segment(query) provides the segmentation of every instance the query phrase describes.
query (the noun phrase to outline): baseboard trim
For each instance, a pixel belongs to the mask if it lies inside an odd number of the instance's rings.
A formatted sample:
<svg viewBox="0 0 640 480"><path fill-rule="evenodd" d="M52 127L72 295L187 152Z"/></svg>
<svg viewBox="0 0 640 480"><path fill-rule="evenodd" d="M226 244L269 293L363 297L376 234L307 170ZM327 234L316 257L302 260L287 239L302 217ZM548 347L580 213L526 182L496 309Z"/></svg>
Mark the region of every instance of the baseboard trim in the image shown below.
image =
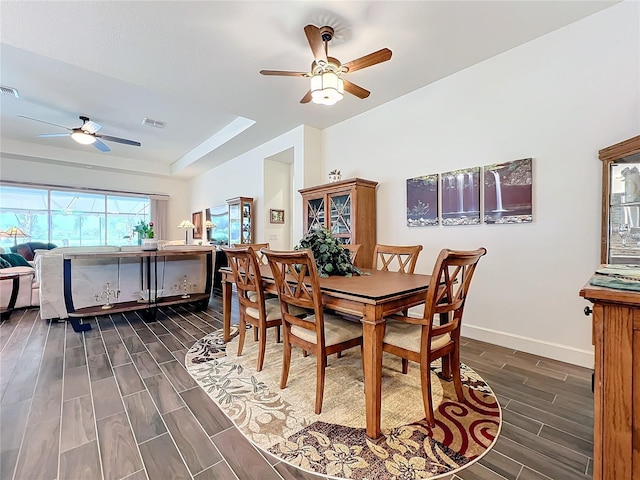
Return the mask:
<svg viewBox="0 0 640 480"><path fill-rule="evenodd" d="M462 328L462 335L466 337L502 346L576 365L588 368L593 368L594 364L594 352L556 343L546 342L540 340L489 329L463 323Z"/></svg>

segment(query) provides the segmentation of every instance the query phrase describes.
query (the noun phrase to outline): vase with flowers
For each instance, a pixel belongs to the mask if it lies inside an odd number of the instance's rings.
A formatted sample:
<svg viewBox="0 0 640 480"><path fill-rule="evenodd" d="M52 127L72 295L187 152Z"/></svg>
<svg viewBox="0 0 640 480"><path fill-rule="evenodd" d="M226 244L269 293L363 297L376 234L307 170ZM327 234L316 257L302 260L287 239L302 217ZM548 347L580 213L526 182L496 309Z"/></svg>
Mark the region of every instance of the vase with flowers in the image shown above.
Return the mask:
<svg viewBox="0 0 640 480"><path fill-rule="evenodd" d="M336 182L341 180L342 178L340 170L335 169L329 172L329 182L332 183Z"/></svg>

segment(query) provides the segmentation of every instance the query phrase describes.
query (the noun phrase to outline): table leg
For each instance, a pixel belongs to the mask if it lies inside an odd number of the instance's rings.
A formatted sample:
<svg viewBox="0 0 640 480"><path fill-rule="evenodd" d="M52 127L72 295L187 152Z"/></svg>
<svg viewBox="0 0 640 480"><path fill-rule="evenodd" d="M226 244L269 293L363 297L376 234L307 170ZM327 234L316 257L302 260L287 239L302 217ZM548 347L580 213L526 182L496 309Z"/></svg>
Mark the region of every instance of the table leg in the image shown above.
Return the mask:
<svg viewBox="0 0 640 480"><path fill-rule="evenodd" d="M232 289L232 285L229 281L228 283L223 277L222 284L223 315L223 339L226 343L230 341L231 319L231 305Z"/></svg>
<svg viewBox="0 0 640 480"><path fill-rule="evenodd" d="M69 320L71 324L74 331L74 332L79 333L91 330L91 325L89 324L81 324L79 319L77 318L69 318Z"/></svg>
<svg viewBox="0 0 640 480"><path fill-rule="evenodd" d="M12 290L10 295L10 299L5 311L2 312L1 317L2 320L5 320L9 318L15 306L17 299L19 290L20 282L20 277L21 276L17 275L6 279L12 279Z"/></svg>
<svg viewBox="0 0 640 480"><path fill-rule="evenodd" d="M382 356L382 341L384 334L384 323L371 312L369 316L366 313L362 321L363 325L363 363L365 386L366 418L366 433L368 437L374 440L380 438L381 396Z"/></svg>

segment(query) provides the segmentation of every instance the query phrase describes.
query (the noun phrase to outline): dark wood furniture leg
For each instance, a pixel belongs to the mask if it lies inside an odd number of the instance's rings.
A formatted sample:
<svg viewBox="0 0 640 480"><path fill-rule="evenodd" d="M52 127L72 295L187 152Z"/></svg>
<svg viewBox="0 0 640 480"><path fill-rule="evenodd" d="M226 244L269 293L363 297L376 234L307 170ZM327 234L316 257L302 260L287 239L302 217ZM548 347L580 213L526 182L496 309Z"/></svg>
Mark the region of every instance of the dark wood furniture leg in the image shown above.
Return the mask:
<svg viewBox="0 0 640 480"><path fill-rule="evenodd" d="M223 277L222 282L222 289L223 311L223 339L226 343L230 341L231 305L232 285L229 281L228 283Z"/></svg>
<svg viewBox="0 0 640 480"><path fill-rule="evenodd" d="M16 303L19 290L20 279L20 275L16 274L9 276L5 277L4 279L12 279L12 289L10 297L9 302L6 308L1 314L1 320L5 320L10 318L11 313L14 308Z"/></svg>

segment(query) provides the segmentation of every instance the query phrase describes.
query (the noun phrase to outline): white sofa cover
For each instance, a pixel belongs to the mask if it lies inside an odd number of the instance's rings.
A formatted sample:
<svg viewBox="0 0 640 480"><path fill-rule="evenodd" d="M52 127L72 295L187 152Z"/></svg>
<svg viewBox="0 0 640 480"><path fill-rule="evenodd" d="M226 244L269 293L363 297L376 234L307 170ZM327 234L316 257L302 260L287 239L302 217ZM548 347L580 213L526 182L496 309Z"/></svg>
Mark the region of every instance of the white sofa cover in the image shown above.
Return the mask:
<svg viewBox="0 0 640 480"><path fill-rule="evenodd" d="M38 286L37 282L34 280L35 272L33 268L25 266L2 268L1 272L5 274L17 273L21 274L19 279L18 292L14 309L23 308L34 306L38 306L39 301ZM13 279L0 280L0 306L7 309L13 290Z"/></svg>
<svg viewBox="0 0 640 480"><path fill-rule="evenodd" d="M146 297L146 288L143 292L139 257L105 258L98 256L71 260L71 292L75 309L106 304L105 298L96 298L104 289L108 281L111 289L119 290L118 298L111 298L110 303L141 300ZM101 246L99 247L61 247L46 251L38 251L35 259L36 275L39 282L40 312L43 319L57 318L64 319L69 317L64 295L64 274L63 267L65 254L100 253L139 250L134 247ZM186 274L191 293L204 293L206 282L206 262L202 261L202 255L158 258L158 297L181 294L180 287ZM188 246L167 246L166 249L188 249Z"/></svg>

